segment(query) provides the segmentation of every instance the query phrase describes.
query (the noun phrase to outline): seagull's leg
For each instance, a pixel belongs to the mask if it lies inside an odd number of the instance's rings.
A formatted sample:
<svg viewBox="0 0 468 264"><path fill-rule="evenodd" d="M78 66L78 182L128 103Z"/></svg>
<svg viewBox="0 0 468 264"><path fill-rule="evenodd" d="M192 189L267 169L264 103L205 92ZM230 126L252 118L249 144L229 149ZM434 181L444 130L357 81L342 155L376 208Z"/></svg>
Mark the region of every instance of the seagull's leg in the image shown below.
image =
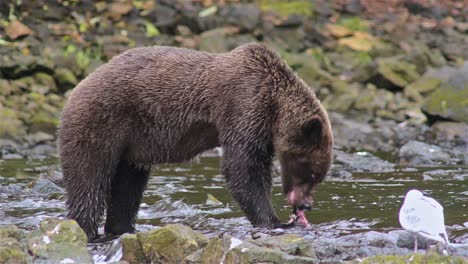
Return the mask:
<svg viewBox="0 0 468 264"><path fill-rule="evenodd" d="M416 233L414 236L414 251L416 254L418 247L418 239Z"/></svg>

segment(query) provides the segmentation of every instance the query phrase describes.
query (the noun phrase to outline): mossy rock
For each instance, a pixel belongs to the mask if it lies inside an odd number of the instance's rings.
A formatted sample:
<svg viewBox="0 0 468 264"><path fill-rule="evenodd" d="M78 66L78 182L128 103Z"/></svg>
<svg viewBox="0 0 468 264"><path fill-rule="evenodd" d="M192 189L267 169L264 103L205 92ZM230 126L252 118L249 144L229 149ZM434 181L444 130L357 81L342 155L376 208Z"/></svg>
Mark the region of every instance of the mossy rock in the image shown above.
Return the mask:
<svg viewBox="0 0 468 264"><path fill-rule="evenodd" d="M73 88L78 84L78 80L72 71L68 69L64 68L60 68L55 71L54 78L56 79L61 91L66 91Z"/></svg>
<svg viewBox="0 0 468 264"><path fill-rule="evenodd" d="M311 243L307 241L302 237L296 234L284 234L286 235L266 237L254 240L249 240L250 242L262 247L265 247L283 252L288 254L294 256L306 257L315 259L317 258Z"/></svg>
<svg viewBox="0 0 468 264"><path fill-rule="evenodd" d="M464 87L454 87L447 84L444 84L431 94L429 96L425 101L422 107L423 112L427 115L429 119L445 119L464 122L468 122L468 81Z"/></svg>
<svg viewBox="0 0 468 264"><path fill-rule="evenodd" d="M62 221L51 219L46 219L47 223L41 223L41 227L39 231L33 232L28 242L29 251L35 261L45 260L49 263L58 263L65 259L69 259L75 261L75 263L93 263L87 248L87 237L84 232L74 220L68 220Z"/></svg>
<svg viewBox="0 0 468 264"><path fill-rule="evenodd" d="M435 90L441 84L441 80L437 78L428 76L423 76L407 86L404 91L413 91L417 92L421 94L426 94L431 92Z"/></svg>
<svg viewBox="0 0 468 264"><path fill-rule="evenodd" d="M17 226L13 225L4 225L0 227L0 239L9 238L13 238L19 241L20 240L24 238L24 234L22 230L20 230Z"/></svg>
<svg viewBox="0 0 468 264"><path fill-rule="evenodd" d="M0 247L0 263L7 264L20 264L27 263L27 256L23 251L13 247L1 246Z"/></svg>
<svg viewBox="0 0 468 264"><path fill-rule="evenodd" d="M300 15L308 17L312 17L314 14L314 6L312 2L313 1L301 0L284 1L280 0L259 0L258 3L262 11L267 12L274 12L286 17L294 14L296 15Z"/></svg>
<svg viewBox="0 0 468 264"><path fill-rule="evenodd" d="M125 234L121 237L122 251L122 256L121 260L127 261L127 262L131 264L138 263L146 263L146 261L144 253L136 234Z"/></svg>
<svg viewBox="0 0 468 264"><path fill-rule="evenodd" d="M399 58L390 58L388 59L381 59L377 61L377 71L380 76L378 77L391 84L381 83L375 83L378 87L393 88L387 86L392 86L397 87L401 89L418 79L420 76L417 70L416 66L403 60Z"/></svg>
<svg viewBox="0 0 468 264"><path fill-rule="evenodd" d="M224 258L227 251L231 249L231 247L237 244L242 243L242 241L236 238L229 236L224 236L221 238L217 237L213 238L209 241L207 246L203 250L203 252L200 260L202 264L217 263L221 263L223 258Z"/></svg>
<svg viewBox="0 0 468 264"><path fill-rule="evenodd" d="M25 134L25 127L23 123L20 119L17 112L14 110L9 108L5 108L0 106L0 138L21 139Z"/></svg>
<svg viewBox="0 0 468 264"><path fill-rule="evenodd" d="M162 228L155 229L147 233L138 233L137 237L142 247L146 259L152 262L159 263L177 263L182 261L186 257L206 245L208 241L204 235L194 231L189 227L178 224L173 225L168 225Z"/></svg>
<svg viewBox="0 0 468 264"><path fill-rule="evenodd" d="M400 256L402 255L379 255L363 259L365 260L354 261L351 263L374 264L405 264L409 263L420 264L467 264L468 260L460 257L444 256L439 255L434 253L430 253L428 254L415 254Z"/></svg>

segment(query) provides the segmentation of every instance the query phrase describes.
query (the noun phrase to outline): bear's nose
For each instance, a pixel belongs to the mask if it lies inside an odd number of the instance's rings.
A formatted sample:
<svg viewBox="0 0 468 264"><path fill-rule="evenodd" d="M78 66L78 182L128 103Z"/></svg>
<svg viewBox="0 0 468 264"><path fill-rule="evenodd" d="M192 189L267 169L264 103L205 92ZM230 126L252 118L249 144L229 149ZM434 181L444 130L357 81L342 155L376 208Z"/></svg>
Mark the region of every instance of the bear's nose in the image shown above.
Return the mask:
<svg viewBox="0 0 468 264"><path fill-rule="evenodd" d="M311 208L311 204L307 203L300 205L298 208L299 210L303 210L310 211L312 207Z"/></svg>

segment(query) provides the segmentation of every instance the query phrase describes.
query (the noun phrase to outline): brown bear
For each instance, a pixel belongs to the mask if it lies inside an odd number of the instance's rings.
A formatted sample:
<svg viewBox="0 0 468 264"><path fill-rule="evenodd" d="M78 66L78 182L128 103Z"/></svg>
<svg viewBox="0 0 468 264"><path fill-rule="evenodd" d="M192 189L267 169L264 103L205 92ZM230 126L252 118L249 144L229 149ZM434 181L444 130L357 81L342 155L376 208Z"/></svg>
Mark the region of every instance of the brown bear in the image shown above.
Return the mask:
<svg viewBox="0 0 468 264"><path fill-rule="evenodd" d="M280 162L284 191L291 205L301 210L310 208L312 190L326 175L331 163L333 138L330 123L326 112L310 88L284 63L271 50L260 44L246 44L227 53L215 54L174 47L151 47L131 49L114 58L81 81L71 94L63 110L58 136L59 140L59 152L67 197L68 217L76 220L91 240L97 237L98 226L106 208L105 234L115 235L134 231L134 223L148 178L151 165L189 161L198 154L221 145L224 151L222 169L230 192L254 226L277 227L282 226L271 205L272 163L275 154Z"/></svg>

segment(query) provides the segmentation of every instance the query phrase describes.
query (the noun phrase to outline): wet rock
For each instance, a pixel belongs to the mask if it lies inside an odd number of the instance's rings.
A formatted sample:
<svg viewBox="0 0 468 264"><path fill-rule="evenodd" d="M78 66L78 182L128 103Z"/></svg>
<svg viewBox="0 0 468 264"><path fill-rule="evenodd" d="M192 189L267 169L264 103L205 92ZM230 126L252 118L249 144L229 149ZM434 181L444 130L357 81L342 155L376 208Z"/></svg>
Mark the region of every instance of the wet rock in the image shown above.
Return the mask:
<svg viewBox="0 0 468 264"><path fill-rule="evenodd" d="M415 235L405 230L394 230L389 232L389 236L394 237L392 238L396 240L396 245L401 248L406 248L410 250L414 250L414 243ZM427 247L428 239L425 239L427 238L421 236L417 236L418 242L418 249L426 249Z"/></svg>
<svg viewBox="0 0 468 264"><path fill-rule="evenodd" d="M58 219L46 219L41 222L40 226L40 230L33 232L28 242L29 253L33 256L34 262L41 262L41 261L53 263L65 262L70 263L92 263L92 259L87 248L87 236L74 220L69 220L61 221Z"/></svg>
<svg viewBox="0 0 468 264"><path fill-rule="evenodd" d="M17 20L13 20L6 26L5 31L6 35L12 40L15 40L20 37L30 35L34 33L31 29L19 21Z"/></svg>
<svg viewBox="0 0 468 264"><path fill-rule="evenodd" d="M343 236L335 239L322 239L318 240L313 244L315 252L320 260L324 262L335 262L338 260L349 260L381 254L405 254L409 252L409 250L400 248L396 245L397 242L395 238L387 234L373 231L365 233L361 233Z"/></svg>
<svg viewBox="0 0 468 264"><path fill-rule="evenodd" d="M50 173L44 173L40 174L38 179L30 183L30 194L35 195L49 197L56 197L64 194L64 189L55 183L53 180L58 181L57 177L59 177L54 174L60 174L60 179L62 178L62 174L57 171L56 173L55 173L51 171Z"/></svg>
<svg viewBox="0 0 468 264"><path fill-rule="evenodd" d="M207 241L207 238L201 234L184 225L177 224L175 225L168 225L162 228L152 230L147 233L138 233L137 236L145 255L145 259L152 262L159 263L174 263L182 261L184 258L206 245Z"/></svg>
<svg viewBox="0 0 468 264"><path fill-rule="evenodd" d="M447 164L451 163L451 156L447 150L443 149L438 146L432 145L417 141L410 141L401 147L399 154L400 164L422 165L437 164Z"/></svg>
<svg viewBox="0 0 468 264"><path fill-rule="evenodd" d="M55 70L54 78L56 79L61 91L66 91L75 87L78 83L78 81L76 77L72 71L68 69L64 68L59 68Z"/></svg>
<svg viewBox="0 0 468 264"><path fill-rule="evenodd" d="M253 31L260 21L260 10L257 5L253 4L232 4L222 8L220 12L220 16L224 18L226 23L233 26L239 27L241 32L248 32Z"/></svg>
<svg viewBox="0 0 468 264"><path fill-rule="evenodd" d="M209 242L207 246L203 251L201 263L257 263L261 262L272 263L311 263L317 261L311 244L299 236L290 234L291 235L285 235L260 238L256 240L249 239L244 241L228 236L221 238L214 238Z"/></svg>
<svg viewBox="0 0 468 264"><path fill-rule="evenodd" d="M335 156L334 159L337 163L344 165L344 169L353 172L389 172L394 170L394 164L376 157L371 154L367 152L358 152L351 154L346 153L342 151L336 150L333 152Z"/></svg>
<svg viewBox="0 0 468 264"><path fill-rule="evenodd" d="M142 248L141 244L139 242L136 234L125 234L121 237L122 251L122 256L121 260L126 261L131 264L136 263L146 263L145 255Z"/></svg>

